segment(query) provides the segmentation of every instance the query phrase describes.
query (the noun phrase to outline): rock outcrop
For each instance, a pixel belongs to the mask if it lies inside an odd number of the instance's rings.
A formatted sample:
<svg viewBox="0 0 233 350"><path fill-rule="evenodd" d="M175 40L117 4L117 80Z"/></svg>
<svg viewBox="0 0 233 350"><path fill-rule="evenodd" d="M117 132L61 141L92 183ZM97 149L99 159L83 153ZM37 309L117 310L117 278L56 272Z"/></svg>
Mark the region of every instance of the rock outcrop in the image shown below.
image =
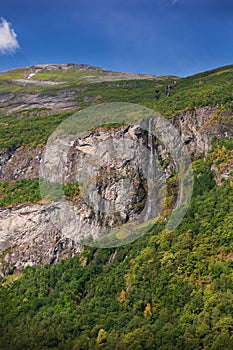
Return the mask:
<svg viewBox="0 0 233 350"><path fill-rule="evenodd" d="M201 156L206 156L211 146L213 138L219 139L228 139L232 138L233 133L232 118L231 112L227 112L225 115L218 111L217 107L204 107L202 108L194 109L190 111L186 111L173 117L172 120L173 125L180 130L181 137L186 146L189 153L193 159L197 159Z"/></svg>
<svg viewBox="0 0 233 350"><path fill-rule="evenodd" d="M72 109L79 106L80 103L74 101L75 97L82 91L78 88L74 89L64 89L56 91L51 92L50 94L38 91L29 92L25 92L7 93L5 92L0 94L1 111L3 115L9 116L14 115L18 112L24 110L39 109L41 108L50 110L54 113L61 110L68 109Z"/></svg>
<svg viewBox="0 0 233 350"><path fill-rule="evenodd" d="M0 258L0 276L3 277L14 269L19 270L27 266L41 265L54 263L64 258L78 254L82 248L79 244L62 236L62 234L59 229L51 221L49 213L46 209L45 205L33 204L23 204L10 208L0 208L0 245L1 249Z"/></svg>
<svg viewBox="0 0 233 350"><path fill-rule="evenodd" d="M0 181L13 181L25 179L29 179L38 178L39 174L39 169L41 157L42 157L43 149L40 145L34 148L28 147L11 148L4 151L0 152Z"/></svg>

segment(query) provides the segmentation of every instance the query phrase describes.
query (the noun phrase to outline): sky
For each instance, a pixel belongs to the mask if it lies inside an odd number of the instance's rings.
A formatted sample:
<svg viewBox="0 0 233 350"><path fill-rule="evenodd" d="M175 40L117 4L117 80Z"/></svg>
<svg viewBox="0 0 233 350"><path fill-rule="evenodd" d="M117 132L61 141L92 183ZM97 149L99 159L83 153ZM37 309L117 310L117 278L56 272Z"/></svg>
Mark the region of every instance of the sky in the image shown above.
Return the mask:
<svg viewBox="0 0 233 350"><path fill-rule="evenodd" d="M170 75L185 76L233 63L233 0L227 0L62 0L7 0L0 3L0 71L13 68L45 63L84 63L97 66L116 71Z"/></svg>

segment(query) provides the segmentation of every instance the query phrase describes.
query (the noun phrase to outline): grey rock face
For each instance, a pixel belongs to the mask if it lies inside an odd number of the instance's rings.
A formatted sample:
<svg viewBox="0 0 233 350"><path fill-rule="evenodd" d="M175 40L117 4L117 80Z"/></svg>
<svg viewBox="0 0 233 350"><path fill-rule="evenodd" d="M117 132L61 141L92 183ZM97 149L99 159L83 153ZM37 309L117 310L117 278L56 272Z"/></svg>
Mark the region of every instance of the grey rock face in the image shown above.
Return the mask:
<svg viewBox="0 0 233 350"><path fill-rule="evenodd" d="M161 209L160 205L151 206L147 196L151 190L153 202L160 201L161 190L174 171L175 165L171 158L171 152L144 129L134 125L107 131L103 129L84 133L77 139L68 136L64 148L61 144L56 145L50 149L49 156L44 158L43 176L51 181L70 183L78 181L81 185L82 200L73 205L65 201L55 201L51 203L37 204L24 204L9 208L1 208L0 213L0 275L4 276L12 268L19 270L28 265L51 264L63 258L77 254L81 251L82 247L80 240L90 235L94 238L100 237L103 233L119 225L132 222L142 216L147 220L157 215ZM178 129L190 155L195 158L206 154L211 145L211 137L226 138L232 137L232 125L226 123L221 125L211 122L216 109L208 107L192 111L188 111L176 116L172 120L173 125ZM20 148L15 150L7 150L0 154L0 180L17 180L25 178L38 178L43 149ZM153 192L150 178L153 184L157 184ZM59 150L59 157L56 146Z"/></svg>
<svg viewBox="0 0 233 350"><path fill-rule="evenodd" d="M82 248L80 245L62 236L60 230L51 221L45 205L33 204L24 204L11 208L4 208L0 209L0 245L1 249L0 262L0 276L3 277L13 268L20 270L27 266L50 264L60 260L64 258L78 254Z"/></svg>
<svg viewBox="0 0 233 350"><path fill-rule="evenodd" d="M10 115L19 111L24 110L29 110L35 108L47 108L52 110L53 112L63 110L69 108L73 108L78 107L79 103L73 101L75 96L79 95L80 89L62 89L64 90L54 92L50 94L37 91L28 93L24 92L10 93L0 93L1 108L1 112L5 115Z"/></svg>
<svg viewBox="0 0 233 350"><path fill-rule="evenodd" d="M48 157L44 159L46 166L42 167L46 179L53 181L61 180L66 183L79 181L81 183L82 199L75 206L65 201L54 201L46 204L24 204L11 208L3 208L0 212L0 240L1 262L0 270L2 276L13 267L20 269L28 265L35 265L55 262L69 255L75 254L81 250L80 240L90 235L95 239L117 226L137 219L143 211L146 215L155 215L158 208L153 211L149 208L148 199L148 185L147 173L155 163L151 162L151 156L157 158L154 148L154 140L148 141L148 132L136 126L124 127L112 131L99 130L83 134L78 140L73 141L71 136L67 141L68 148L63 148L62 144L58 145L59 155L56 159L56 149L51 148ZM14 179L38 177L41 154L41 149L34 154L27 152L22 156L21 151L8 152L2 153L2 165L1 175L5 180L7 175ZM158 171L155 175L154 181L158 180L157 185L158 192L163 185L165 180ZM34 156L38 157L36 163ZM153 149L148 149L149 144Z"/></svg>
<svg viewBox="0 0 233 350"><path fill-rule="evenodd" d="M4 151L0 152L0 181L18 180L27 179L38 178L38 174L40 162L43 150L42 147L39 146L35 148L25 147L20 147L16 149L8 149Z"/></svg>
<svg viewBox="0 0 233 350"><path fill-rule="evenodd" d="M211 167L211 169L215 174L215 178L218 185L221 185L223 180L226 179L232 179L233 169L233 163L232 161L224 167L220 172L218 168L214 163Z"/></svg>
<svg viewBox="0 0 233 350"><path fill-rule="evenodd" d="M218 139L228 139L232 138L233 131L232 128L232 121L227 123L215 121L215 113L217 109L216 107L204 107L184 112L173 117L172 122L175 127L180 130L182 140L186 145L188 151L194 160L201 156L205 156L211 147L211 142L214 136Z"/></svg>

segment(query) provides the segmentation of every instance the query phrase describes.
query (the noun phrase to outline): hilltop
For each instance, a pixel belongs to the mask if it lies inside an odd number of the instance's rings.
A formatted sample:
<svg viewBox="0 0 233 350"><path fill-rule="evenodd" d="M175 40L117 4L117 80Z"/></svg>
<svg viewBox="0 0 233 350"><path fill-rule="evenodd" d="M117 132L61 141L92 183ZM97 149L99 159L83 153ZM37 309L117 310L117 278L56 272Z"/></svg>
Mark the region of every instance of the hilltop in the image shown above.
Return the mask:
<svg viewBox="0 0 233 350"><path fill-rule="evenodd" d="M119 72L115 72L98 67L88 65L84 64L43 64L22 68L12 69L12 70L0 73L1 80L7 80L19 85L26 86L30 85L35 86L50 86L75 82L76 84L86 82L92 82L94 83L99 82L120 80L141 79L149 79L162 78L153 75L147 74L123 73Z"/></svg>

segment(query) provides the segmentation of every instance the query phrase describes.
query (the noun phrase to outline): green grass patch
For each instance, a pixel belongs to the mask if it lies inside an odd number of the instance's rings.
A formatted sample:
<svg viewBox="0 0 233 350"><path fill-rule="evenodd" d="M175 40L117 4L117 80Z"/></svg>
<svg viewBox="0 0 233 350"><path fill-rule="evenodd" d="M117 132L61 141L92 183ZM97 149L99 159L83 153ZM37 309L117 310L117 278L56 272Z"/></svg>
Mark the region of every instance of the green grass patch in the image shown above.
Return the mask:
<svg viewBox="0 0 233 350"><path fill-rule="evenodd" d="M83 85L84 91L77 96L75 100L81 103L85 97L94 97L98 95L102 97L101 102L123 102L139 104L143 105L147 107L152 108L154 103L155 97L155 90L160 86L161 91L165 91L166 86L172 82L169 78L165 80L157 80L159 79L151 80L136 80L112 82L105 82L93 84Z"/></svg>
<svg viewBox="0 0 233 350"><path fill-rule="evenodd" d="M88 70L84 69L85 70L78 70L74 68L71 68L67 70L43 70L37 73L36 75L31 78L34 80L41 80L59 82L65 81L66 82L72 82L78 79L88 77L86 76L91 76L98 77L103 75L101 73Z"/></svg>
<svg viewBox="0 0 233 350"><path fill-rule="evenodd" d="M34 203L39 201L42 198L40 197L39 180L37 179L24 179L14 183L0 182L0 206L4 206L17 204L21 203L28 202Z"/></svg>
<svg viewBox="0 0 233 350"><path fill-rule="evenodd" d="M62 112L62 113L45 116L35 116L30 118L26 116L19 118L12 117L4 118L0 118L0 148L2 149L15 148L27 145L33 147L40 144L46 143L47 139L61 122L70 115L73 113L71 112Z"/></svg>
<svg viewBox="0 0 233 350"><path fill-rule="evenodd" d="M22 79L24 78L26 73L29 72L29 69L25 68L18 68L4 72L1 72L0 75L0 82L3 81L7 81L5 80L11 81L13 79Z"/></svg>
<svg viewBox="0 0 233 350"><path fill-rule="evenodd" d="M6 182L0 182L0 207L19 204L24 203L36 203L42 200L46 201L50 201L64 199L70 200L71 202L76 203L80 198L80 191L78 182L66 184L50 183L44 183L43 191L45 194L45 189L47 185L47 192L46 196L41 197L40 186L39 179L24 179L14 182L10 183Z"/></svg>

